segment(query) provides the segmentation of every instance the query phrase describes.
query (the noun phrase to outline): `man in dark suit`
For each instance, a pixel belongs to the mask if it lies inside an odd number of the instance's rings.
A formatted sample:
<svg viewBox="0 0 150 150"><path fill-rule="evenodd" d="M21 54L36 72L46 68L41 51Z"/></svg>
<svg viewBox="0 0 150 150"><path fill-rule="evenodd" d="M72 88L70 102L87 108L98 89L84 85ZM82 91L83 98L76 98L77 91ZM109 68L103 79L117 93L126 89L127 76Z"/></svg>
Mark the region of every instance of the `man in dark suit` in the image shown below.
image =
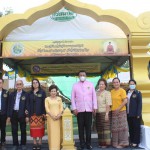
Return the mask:
<svg viewBox="0 0 150 150"><path fill-rule="evenodd" d="M2 150L5 149L5 144L6 138L5 140L6 136L6 124L7 116L8 104L8 100L9 92L7 90L3 89L3 85L4 81L3 79L0 79L0 125L1 137L0 146Z"/></svg>
<svg viewBox="0 0 150 150"><path fill-rule="evenodd" d="M27 115L26 114L27 111L29 111L28 107L29 103L28 105L29 100L28 99L28 95L23 89L23 84L22 80L17 80L16 83L16 91L12 92L9 97L9 107L8 116L10 120L11 124L12 131L13 143L13 149L11 150L17 150L19 145L18 138L18 123L20 124L21 134L21 146L22 150L26 150L26 122L29 120Z"/></svg>

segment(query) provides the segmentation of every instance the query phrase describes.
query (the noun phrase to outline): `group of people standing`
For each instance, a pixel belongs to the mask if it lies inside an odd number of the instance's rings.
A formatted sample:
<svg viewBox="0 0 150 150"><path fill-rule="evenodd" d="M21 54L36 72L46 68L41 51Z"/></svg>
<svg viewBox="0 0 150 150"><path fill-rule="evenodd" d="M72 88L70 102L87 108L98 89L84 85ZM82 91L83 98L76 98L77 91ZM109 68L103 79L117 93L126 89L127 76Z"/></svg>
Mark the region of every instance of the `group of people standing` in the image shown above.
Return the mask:
<svg viewBox="0 0 150 150"><path fill-rule="evenodd" d="M77 117L80 145L79 149L81 150L85 148L92 149L91 142L91 136L92 116L96 117L96 125L98 136L98 143L100 148L105 148L111 145L116 148L123 148L129 145L129 142L132 147L136 147L140 142L140 124L142 109L142 96L140 91L136 90L136 80L129 80L129 89L126 91L120 87L120 82L119 78L115 78L112 80L113 88L110 92L106 90L107 86L107 81L101 78L98 82L98 90L95 89L92 83L86 80L86 71L80 71L78 75L79 75L79 81L73 85L71 97L71 101L73 113ZM29 121L30 129L30 134L33 139L33 150L40 150L42 143L42 138L45 132L45 120L47 120L47 127L49 150L60 150L61 146L61 117L63 113L63 106L62 99L57 95L58 91L58 87L55 85L51 85L49 88L49 94L50 96L46 98L46 93L41 87L38 79L32 79L31 91L27 93L23 89L23 80L16 80L16 89L14 92L10 93L3 88L4 79L0 79L0 119L1 141L1 148L4 149L6 140L6 121L11 123L12 134L13 140L13 146L12 150L18 150L19 144L22 150L26 150L26 125ZM21 135L21 139L20 145L18 140L18 124L20 125Z"/></svg>
<svg viewBox="0 0 150 150"><path fill-rule="evenodd" d="M11 123L12 136L13 142L13 146L12 150L18 150L20 145L22 150L26 150L27 149L26 142L26 125L29 121L30 129L30 136L33 137L33 150L39 150L41 149L42 141L42 137L44 136L45 132L45 121L47 118L47 127L48 139L49 149L52 150L60 150L60 127L61 127L60 123L60 119L63 112L63 104L61 98L57 96L57 93L58 89L56 85L50 85L49 90L50 96L46 98L46 94L44 90L41 88L40 83L38 79L34 79L32 80L32 84L31 91L27 93L23 89L23 81L21 80L17 80L16 83L16 90L13 92L9 94L8 90L3 89L3 85L4 81L3 79L0 79L0 119L1 141L1 145L0 145L2 150L5 149L6 135L6 122ZM18 137L18 123L20 126L21 136L21 140L19 144Z"/></svg>
<svg viewBox="0 0 150 150"><path fill-rule="evenodd" d="M120 87L120 81L117 77L112 80L113 88L110 92L106 90L107 86L107 81L101 78L98 82L98 89L96 92L92 83L86 80L86 71L79 71L79 77L80 81L74 84L72 91L72 95L71 99L72 103L72 108L74 113L77 117L80 145L79 150L83 150L86 146L87 149L92 149L91 142L91 137L92 115L96 116L96 125L98 136L98 143L100 148L105 148L111 145L116 148L123 148L128 146L137 147L140 142L140 125L142 109L142 97L141 92L136 89L136 81L132 79L129 82L129 89L126 91Z"/></svg>

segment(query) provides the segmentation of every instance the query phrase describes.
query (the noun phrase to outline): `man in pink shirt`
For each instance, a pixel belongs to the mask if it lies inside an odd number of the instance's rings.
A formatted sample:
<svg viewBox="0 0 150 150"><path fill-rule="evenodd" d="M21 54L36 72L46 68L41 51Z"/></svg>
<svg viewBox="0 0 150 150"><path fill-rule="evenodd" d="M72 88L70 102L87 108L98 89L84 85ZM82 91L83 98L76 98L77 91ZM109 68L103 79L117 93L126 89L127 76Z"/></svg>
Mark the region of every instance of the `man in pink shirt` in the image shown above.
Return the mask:
<svg viewBox="0 0 150 150"><path fill-rule="evenodd" d="M80 81L74 84L72 90L71 101L72 105L72 109L74 113L77 117L78 124L78 128L80 144L80 150L84 149L85 146L85 144L87 149L92 149L91 142L91 135L92 117L92 111L95 115L97 107L97 103L95 89L92 83L88 81L86 81L86 72L84 71L80 71L78 75L79 75L79 77ZM84 134L84 130L86 133L86 141L85 143Z"/></svg>

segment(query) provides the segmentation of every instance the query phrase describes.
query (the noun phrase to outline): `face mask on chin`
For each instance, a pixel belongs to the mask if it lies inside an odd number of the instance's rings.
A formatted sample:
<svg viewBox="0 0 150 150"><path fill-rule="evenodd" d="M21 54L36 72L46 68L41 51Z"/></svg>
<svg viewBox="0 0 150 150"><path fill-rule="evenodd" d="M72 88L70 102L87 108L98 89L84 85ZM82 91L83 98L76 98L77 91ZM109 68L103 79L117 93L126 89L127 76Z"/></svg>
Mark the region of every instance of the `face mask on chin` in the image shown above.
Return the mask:
<svg viewBox="0 0 150 150"><path fill-rule="evenodd" d="M129 85L130 90L134 90L136 87L136 85Z"/></svg>
<svg viewBox="0 0 150 150"><path fill-rule="evenodd" d="M80 81L83 82L87 79L86 78L85 76L80 76Z"/></svg>

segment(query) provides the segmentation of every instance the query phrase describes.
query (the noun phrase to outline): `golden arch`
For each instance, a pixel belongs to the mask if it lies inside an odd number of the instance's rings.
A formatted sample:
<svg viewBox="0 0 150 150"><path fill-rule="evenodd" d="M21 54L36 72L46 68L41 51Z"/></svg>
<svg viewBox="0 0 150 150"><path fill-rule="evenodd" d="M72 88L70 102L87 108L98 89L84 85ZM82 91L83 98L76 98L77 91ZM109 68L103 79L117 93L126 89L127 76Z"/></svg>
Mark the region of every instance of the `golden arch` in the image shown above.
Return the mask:
<svg viewBox="0 0 150 150"><path fill-rule="evenodd" d="M0 39L1 41L5 39L5 38L11 31L20 26L26 25L30 25L35 21L40 18L51 14L59 10L63 7L65 7L73 11L74 12L92 17L94 19L99 22L101 21L105 21L110 22L116 25L122 29L126 35L129 35L129 47L131 55L131 57L132 73L135 80L137 81L138 85L138 89L142 91L143 97L143 117L145 124L150 126L150 116L149 118L150 112L149 108L150 106L149 100L150 98L150 81L148 77L147 67L150 59L150 55L147 55L147 51L149 50L148 43L150 43L150 12L145 12L136 17L124 11L116 10L104 10L96 6L87 4L86 3L82 3L77 0L52 0L47 3L41 6L33 8L27 11L23 14L14 14L3 17L0 18Z"/></svg>
<svg viewBox="0 0 150 150"><path fill-rule="evenodd" d="M35 21L40 18L51 14L57 11L63 7L65 7L77 13L78 13L92 17L94 19L99 22L102 21L110 22L117 25L118 26L123 30L126 35L129 35L131 31L132 32L136 31L137 29L140 30L139 24L142 22L141 20L136 18L130 14L124 11L116 10L103 10L100 8L96 6L83 3L80 2L76 0L53 0L41 6L30 9L23 14L12 14L5 17L0 18L1 25L0 26L0 40L4 39L12 30L20 26L26 25L30 25Z"/></svg>

